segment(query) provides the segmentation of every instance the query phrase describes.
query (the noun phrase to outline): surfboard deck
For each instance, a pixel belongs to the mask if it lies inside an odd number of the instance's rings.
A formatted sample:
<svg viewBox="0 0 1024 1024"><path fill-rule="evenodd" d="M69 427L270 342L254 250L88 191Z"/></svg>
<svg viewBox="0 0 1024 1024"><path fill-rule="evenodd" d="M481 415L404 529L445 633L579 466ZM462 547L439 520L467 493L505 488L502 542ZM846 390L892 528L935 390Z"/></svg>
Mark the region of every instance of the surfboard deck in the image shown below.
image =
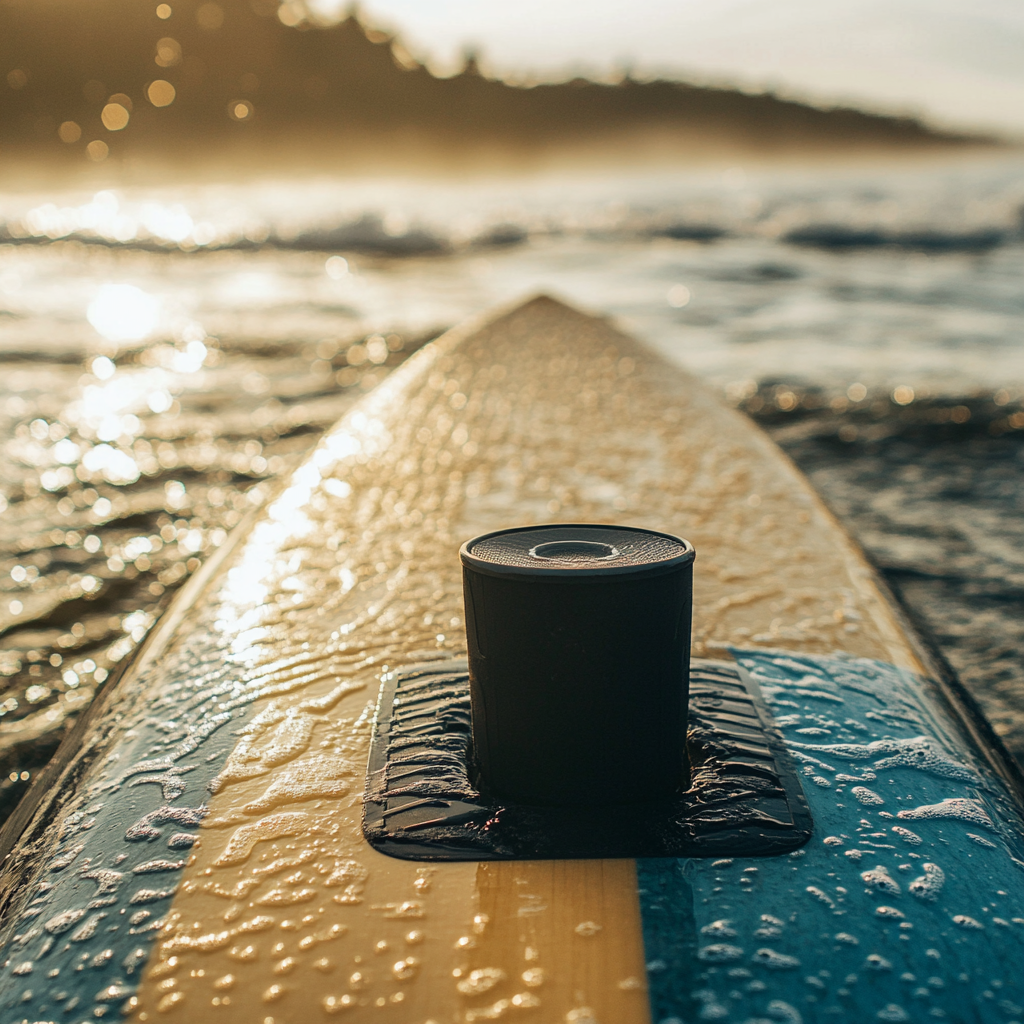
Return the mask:
<svg viewBox="0 0 1024 1024"><path fill-rule="evenodd" d="M15 841L1 873L4 1020L255 1020L270 1024L334 1018L415 1024L493 1020L617 1024L695 1020L1013 1020L1020 1004L1024 922L1021 819L1008 787L934 682L935 670L861 556L796 470L765 437L685 374L603 321L542 297L449 332L410 359L342 420L260 515L177 601L168 619L96 711ZM696 545L693 652L698 658L736 659L758 682L801 768L815 826L809 846L785 857L420 863L387 857L368 847L361 830L365 765L380 677L389 670L465 654L459 545L468 537L515 524L611 521L684 535Z"/></svg>

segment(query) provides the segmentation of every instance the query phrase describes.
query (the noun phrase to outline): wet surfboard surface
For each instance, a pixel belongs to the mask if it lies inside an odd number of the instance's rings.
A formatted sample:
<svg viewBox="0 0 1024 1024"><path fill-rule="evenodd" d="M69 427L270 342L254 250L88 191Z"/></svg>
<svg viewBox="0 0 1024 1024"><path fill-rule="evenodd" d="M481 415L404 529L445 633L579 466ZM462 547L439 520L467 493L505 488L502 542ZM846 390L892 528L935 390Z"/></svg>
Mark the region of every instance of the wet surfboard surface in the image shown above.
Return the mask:
<svg viewBox="0 0 1024 1024"><path fill-rule="evenodd" d="M540 298L448 333L410 359L336 426L254 523L245 525L188 591L89 721L77 752L64 751L62 777L48 783L1 869L2 1022L103 1020L292 1022L333 1019L417 1024L498 1020L612 1024L694 1021L1024 1021L1024 847L1015 799L969 728L953 714L917 644L858 553L798 474L769 441L684 374L601 320ZM379 854L362 837L363 794L370 735L381 678L404 667L465 656L459 544L471 536L512 525L565 521L621 523L684 535L696 545L693 655L738 663L759 686L801 774L814 825L809 843L783 856L420 863Z"/></svg>

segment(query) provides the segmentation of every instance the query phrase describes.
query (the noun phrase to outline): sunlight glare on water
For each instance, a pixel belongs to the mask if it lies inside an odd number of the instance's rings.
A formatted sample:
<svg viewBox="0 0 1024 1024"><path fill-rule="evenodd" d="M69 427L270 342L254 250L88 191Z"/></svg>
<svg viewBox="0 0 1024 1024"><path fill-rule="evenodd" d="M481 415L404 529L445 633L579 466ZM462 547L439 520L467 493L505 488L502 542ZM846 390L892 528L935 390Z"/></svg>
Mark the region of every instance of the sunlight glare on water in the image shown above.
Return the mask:
<svg viewBox="0 0 1024 1024"><path fill-rule="evenodd" d="M90 323L104 338L115 343L140 341L153 333L159 321L160 313L160 301L136 286L128 284L104 284L88 308L87 317Z"/></svg>

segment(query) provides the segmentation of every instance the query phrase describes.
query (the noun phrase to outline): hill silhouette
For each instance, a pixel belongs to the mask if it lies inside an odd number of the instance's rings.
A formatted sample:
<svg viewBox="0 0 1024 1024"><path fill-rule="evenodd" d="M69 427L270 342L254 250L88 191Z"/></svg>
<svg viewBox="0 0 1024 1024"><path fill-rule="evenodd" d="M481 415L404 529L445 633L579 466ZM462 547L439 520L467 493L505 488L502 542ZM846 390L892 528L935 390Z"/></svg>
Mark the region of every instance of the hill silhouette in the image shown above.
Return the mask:
<svg viewBox="0 0 1024 1024"><path fill-rule="evenodd" d="M365 26L355 14L332 26L313 25L294 5L279 7L275 0L175 0L159 5L149 0L0 0L0 157L20 154L69 159L146 156L197 161L228 150L271 158L366 152L397 155L429 150L458 158L476 154L527 154L648 137L679 153L734 146L765 152L879 147L900 149L971 144L987 140L933 130L918 121L841 108L822 109L772 96L666 81L603 83L587 81L521 86L484 78L473 59L455 77L439 78L408 56L397 39Z"/></svg>

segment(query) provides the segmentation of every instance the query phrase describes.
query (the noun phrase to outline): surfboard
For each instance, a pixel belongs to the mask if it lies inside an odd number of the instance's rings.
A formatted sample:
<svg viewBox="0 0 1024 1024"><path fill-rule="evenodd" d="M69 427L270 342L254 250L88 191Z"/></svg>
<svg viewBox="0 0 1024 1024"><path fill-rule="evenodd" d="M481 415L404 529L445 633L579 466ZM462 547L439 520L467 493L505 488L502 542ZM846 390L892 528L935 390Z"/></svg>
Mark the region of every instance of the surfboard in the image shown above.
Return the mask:
<svg viewBox="0 0 1024 1024"><path fill-rule="evenodd" d="M994 737L904 620L861 555L798 472L760 432L683 372L609 323L542 296L452 330L410 358L336 425L260 514L240 526L179 597L155 633L65 746L0 836L3 1021L192 1020L273 1024L334 1019L418 1024L504 1020L558 1024L678 1024L683 1021L1024 1021L1024 830L1015 771ZM559 522L613 523L685 536L696 548L692 655L705 672L740 672L793 764L811 824L800 844L769 855L562 859L412 859L375 850L364 833L368 755L382 716L380 688L462 664L466 643L459 546L470 537L512 526ZM718 696L707 705L736 719L735 703Z"/></svg>

